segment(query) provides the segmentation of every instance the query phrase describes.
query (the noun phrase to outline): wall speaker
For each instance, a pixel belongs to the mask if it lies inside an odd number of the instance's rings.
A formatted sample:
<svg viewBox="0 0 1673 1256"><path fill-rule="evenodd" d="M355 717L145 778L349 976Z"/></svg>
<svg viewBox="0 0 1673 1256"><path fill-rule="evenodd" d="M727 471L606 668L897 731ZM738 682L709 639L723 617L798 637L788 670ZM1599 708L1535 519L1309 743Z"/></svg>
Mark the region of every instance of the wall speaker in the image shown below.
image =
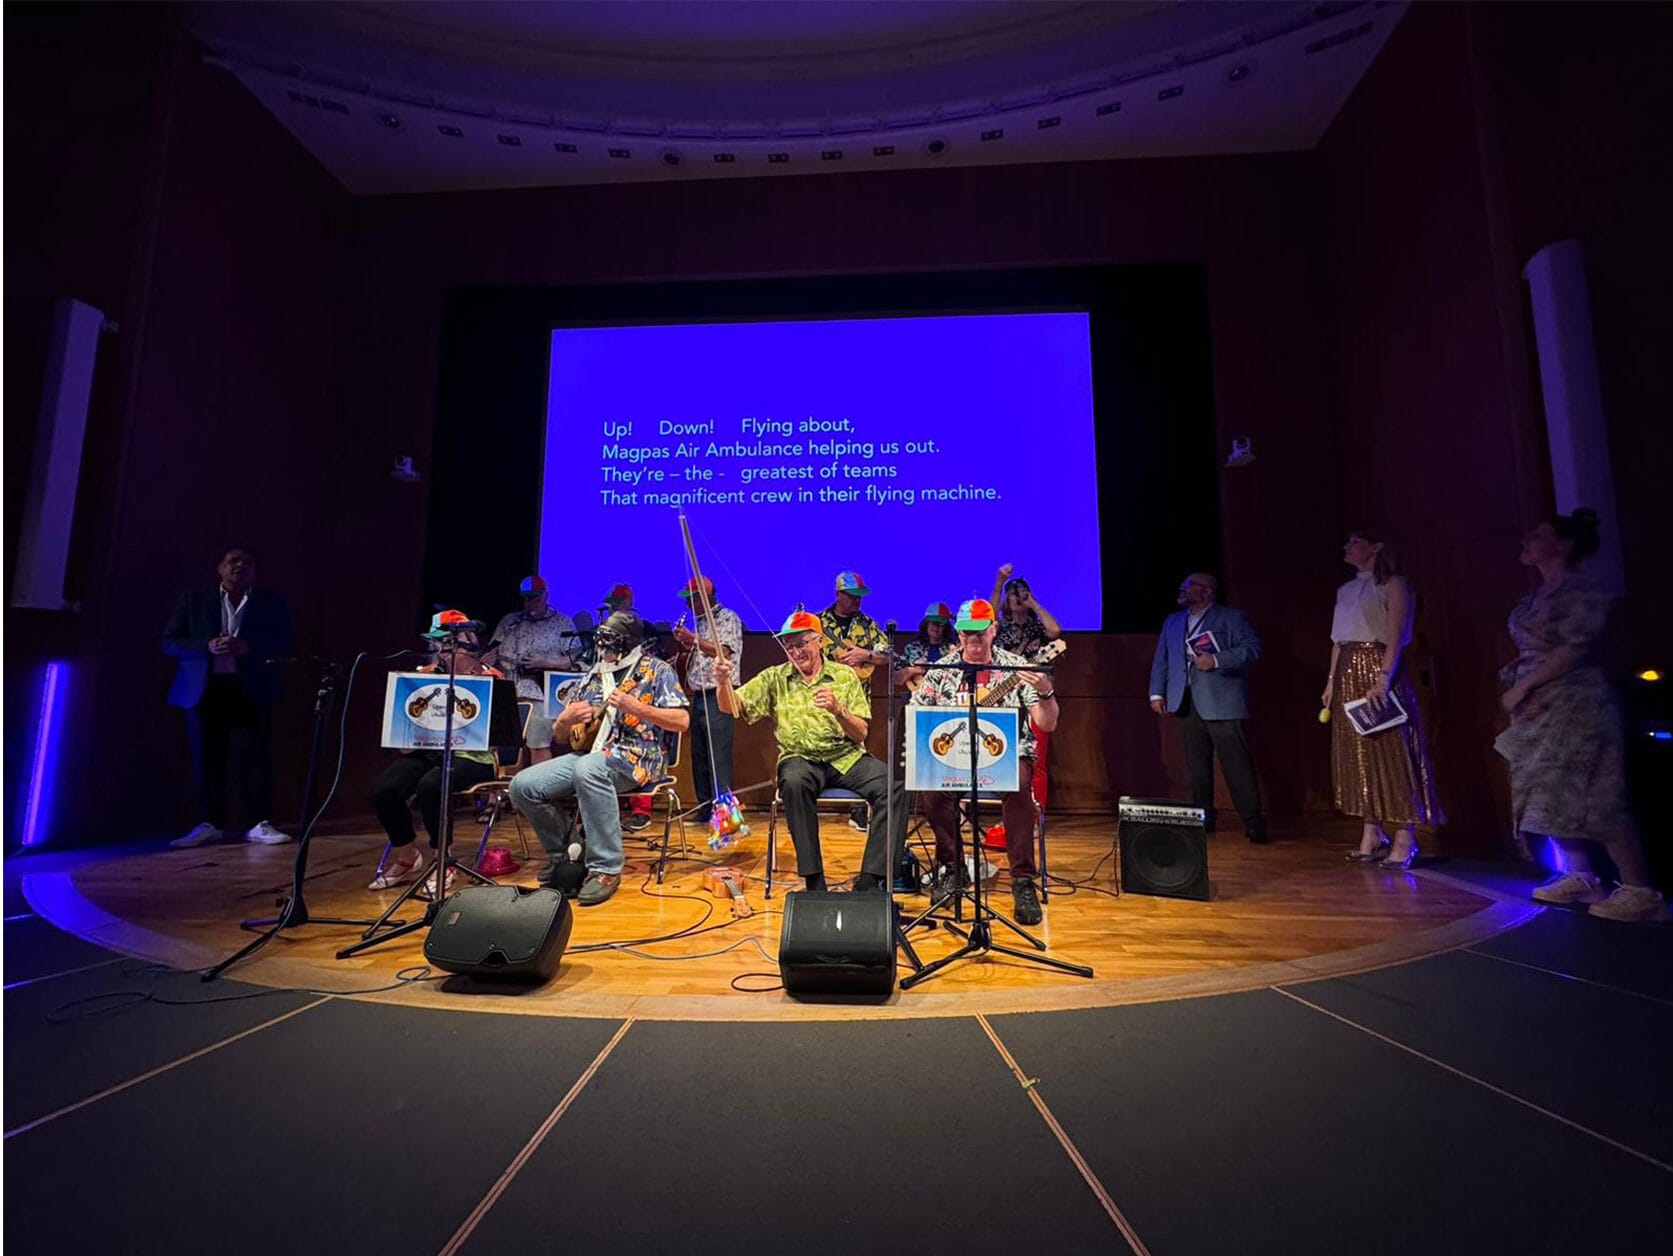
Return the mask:
<svg viewBox="0 0 1673 1256"><path fill-rule="evenodd" d="M1119 836L1122 888L1135 893L1208 901L1210 894L1204 814L1202 809L1169 800L1122 798L1118 805Z"/></svg>
<svg viewBox="0 0 1673 1256"><path fill-rule="evenodd" d="M785 991L794 996L837 994L862 995L888 995L894 988L896 976L890 896L881 892L837 893L823 891L795 891L785 896L779 962Z"/></svg>
<svg viewBox="0 0 1673 1256"><path fill-rule="evenodd" d="M445 971L484 978L544 982L554 975L573 928L573 916L567 900L558 891L507 886L471 886L451 895L442 905L423 945L425 961Z"/></svg>

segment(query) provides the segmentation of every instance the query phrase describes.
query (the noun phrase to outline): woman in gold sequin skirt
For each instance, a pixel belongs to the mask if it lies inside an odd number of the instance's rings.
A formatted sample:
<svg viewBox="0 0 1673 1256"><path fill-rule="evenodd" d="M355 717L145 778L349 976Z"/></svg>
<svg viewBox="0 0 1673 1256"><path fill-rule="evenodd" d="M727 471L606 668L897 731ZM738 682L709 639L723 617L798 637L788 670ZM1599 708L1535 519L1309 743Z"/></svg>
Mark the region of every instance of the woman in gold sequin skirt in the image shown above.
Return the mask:
<svg viewBox="0 0 1673 1256"><path fill-rule="evenodd" d="M1379 530L1367 528L1351 532L1343 556L1358 574L1339 590L1333 619L1330 676L1321 699L1331 714L1332 766L1335 805L1341 812L1363 818L1361 845L1347 857L1354 862L1382 861L1401 868L1409 867L1418 854L1414 826L1444 824L1414 692L1401 671L1401 656L1408 641L1416 601L1405 578L1397 573L1392 550ZM1345 704L1367 696L1377 702L1391 693L1407 713L1406 723L1363 737L1342 711ZM1397 828L1392 844L1383 826Z"/></svg>

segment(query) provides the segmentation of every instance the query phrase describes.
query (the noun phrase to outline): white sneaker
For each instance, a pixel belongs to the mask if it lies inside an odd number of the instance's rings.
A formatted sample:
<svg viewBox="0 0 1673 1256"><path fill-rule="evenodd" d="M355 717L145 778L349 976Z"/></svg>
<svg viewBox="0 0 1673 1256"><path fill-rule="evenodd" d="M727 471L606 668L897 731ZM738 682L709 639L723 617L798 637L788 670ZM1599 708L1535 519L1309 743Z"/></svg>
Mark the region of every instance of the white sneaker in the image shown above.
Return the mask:
<svg viewBox="0 0 1673 1256"><path fill-rule="evenodd" d="M248 842L270 845L285 844L292 840L290 836L277 829L267 820L263 820L246 832L244 839Z"/></svg>
<svg viewBox="0 0 1673 1256"><path fill-rule="evenodd" d="M1588 914L1616 921L1653 923L1668 921L1669 911L1661 895L1651 887L1619 885L1605 900L1592 904Z"/></svg>
<svg viewBox="0 0 1673 1256"><path fill-rule="evenodd" d="M226 834L217 827L207 822L202 822L187 834L170 842L170 847L177 849L191 848L223 840Z"/></svg>
<svg viewBox="0 0 1673 1256"><path fill-rule="evenodd" d="M1535 901L1555 905L1586 904L1596 903L1605 898L1597 878L1587 874L1572 872L1561 874L1533 890L1531 896Z"/></svg>

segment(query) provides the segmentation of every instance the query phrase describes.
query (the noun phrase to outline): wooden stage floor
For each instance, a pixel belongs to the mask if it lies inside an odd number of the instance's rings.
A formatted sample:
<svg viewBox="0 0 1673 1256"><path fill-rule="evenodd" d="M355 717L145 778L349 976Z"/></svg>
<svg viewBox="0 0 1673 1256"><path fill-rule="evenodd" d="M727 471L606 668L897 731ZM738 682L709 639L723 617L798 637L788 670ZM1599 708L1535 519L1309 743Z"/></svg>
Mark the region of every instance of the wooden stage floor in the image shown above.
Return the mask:
<svg viewBox="0 0 1673 1256"><path fill-rule="evenodd" d="M957 1015L1093 1007L1215 994L1362 971L1457 947L1519 923L1536 909L1427 871L1395 872L1345 863L1348 836L1329 824L1256 848L1234 834L1210 838L1211 902L1193 902L1114 892L1111 821L1073 816L1052 821L1049 850L1053 884L1044 924L1034 930L1055 956L1094 967L1090 981L1000 956L962 962L882 1003L796 1002L779 991L734 988L775 986L782 891L798 881L781 879L770 902L763 898L764 839L757 834L715 857L692 826L690 859L672 862L662 887L652 880L645 834L628 834L629 869L619 892L603 905L577 910L574 931L556 979L542 987L496 986L457 978L414 980L423 965L421 930L343 962L333 956L359 935L347 927L311 926L287 932L228 974L246 982L349 994L397 984L365 998L402 1004L540 1015L695 1020L775 1020ZM238 843L89 860L69 871L28 875L23 888L33 908L62 929L130 956L187 969L207 967L245 944L240 919L265 915L288 889L295 849ZM368 834L318 837L311 850L307 902L313 916L376 917L396 894L366 891L382 849L381 837ZM832 884L856 871L863 837L828 816L821 836ZM702 874L713 861L736 867L747 877L751 916L735 920L729 903L704 892ZM913 931L912 941L925 963L955 948L958 939L937 929ZM543 859L529 837L536 856L508 881L531 885ZM494 839L520 855L513 826L503 824ZM1008 878L995 883L995 905L1010 914ZM474 854L476 830L462 826L456 850ZM781 835L780 874L794 862L787 839ZM928 906L921 895L901 898L909 915Z"/></svg>

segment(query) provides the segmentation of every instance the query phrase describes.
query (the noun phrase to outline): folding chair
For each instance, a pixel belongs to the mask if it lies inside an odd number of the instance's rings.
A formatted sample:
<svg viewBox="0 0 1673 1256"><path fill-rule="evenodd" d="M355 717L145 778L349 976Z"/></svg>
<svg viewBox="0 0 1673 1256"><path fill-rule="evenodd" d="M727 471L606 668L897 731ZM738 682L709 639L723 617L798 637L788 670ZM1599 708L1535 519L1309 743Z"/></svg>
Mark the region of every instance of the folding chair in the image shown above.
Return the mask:
<svg viewBox="0 0 1673 1256"><path fill-rule="evenodd" d="M478 869L486 852L495 823L507 810L512 815L525 861L531 856L520 818L509 797L509 783L519 770L528 765L527 736L533 713L534 703L520 700L517 704L522 745L496 748L496 773L495 778L453 793L455 801L469 800L474 808L473 819L484 826L472 867Z"/></svg>
<svg viewBox="0 0 1673 1256"><path fill-rule="evenodd" d="M672 770L680 764L684 738L680 733L666 730L662 734L664 749L664 764L662 774L655 780L647 783L636 790L619 794L619 801L625 801L644 796L661 797L666 800L666 808L658 858L655 865L656 884L663 884L666 866L670 858L670 843L672 827L678 820L682 839L682 856L689 855L682 807ZM651 845L657 846L656 838L651 838Z"/></svg>
<svg viewBox="0 0 1673 1256"><path fill-rule="evenodd" d="M782 803L776 786L769 812L767 867L765 886L765 897L771 899L776 867L776 830L779 813ZM871 807L862 796L853 791L840 788L832 788L821 792L816 799L816 807L825 805L839 806L846 812L857 803L866 807L869 821Z"/></svg>

